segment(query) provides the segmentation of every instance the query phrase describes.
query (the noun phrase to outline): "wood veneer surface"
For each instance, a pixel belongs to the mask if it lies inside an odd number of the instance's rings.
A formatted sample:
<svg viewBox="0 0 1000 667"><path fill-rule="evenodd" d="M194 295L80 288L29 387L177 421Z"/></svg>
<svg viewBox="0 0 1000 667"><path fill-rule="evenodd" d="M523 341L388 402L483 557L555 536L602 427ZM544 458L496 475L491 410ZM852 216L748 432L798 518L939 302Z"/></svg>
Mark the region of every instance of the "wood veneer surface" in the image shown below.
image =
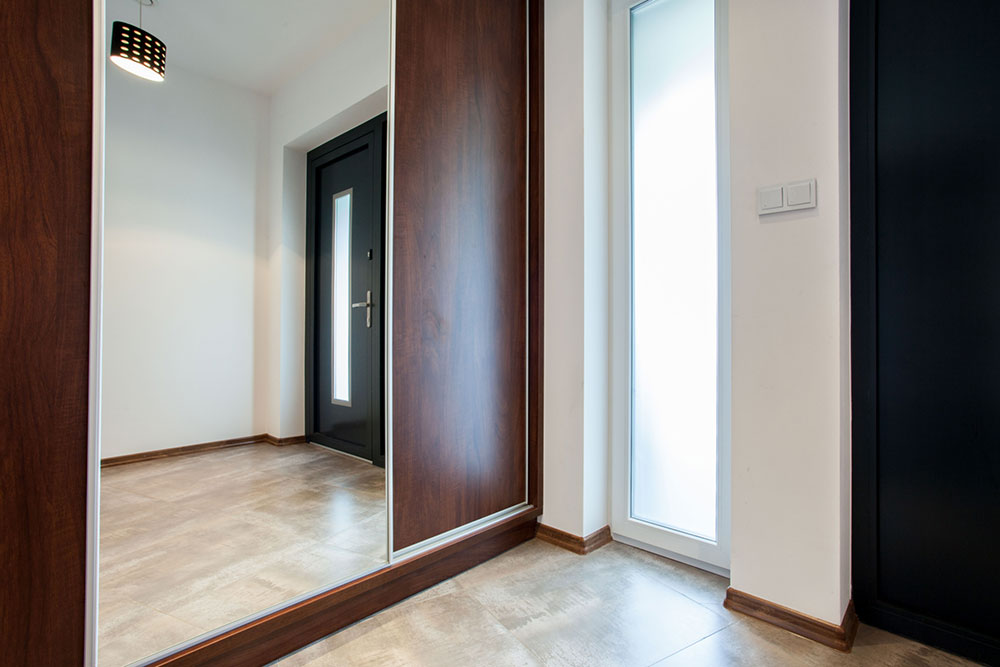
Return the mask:
<svg viewBox="0 0 1000 667"><path fill-rule="evenodd" d="M526 501L527 215L527 3L454 0L399 0L397 5L394 156L393 397L394 549L402 548Z"/></svg>
<svg viewBox="0 0 1000 667"><path fill-rule="evenodd" d="M86 2L57 3L50 0L4 0L0 5L0 295L0 418L3 439L0 461L0 663L15 665L78 665L84 661L87 527L88 409L92 127L92 3Z"/></svg>

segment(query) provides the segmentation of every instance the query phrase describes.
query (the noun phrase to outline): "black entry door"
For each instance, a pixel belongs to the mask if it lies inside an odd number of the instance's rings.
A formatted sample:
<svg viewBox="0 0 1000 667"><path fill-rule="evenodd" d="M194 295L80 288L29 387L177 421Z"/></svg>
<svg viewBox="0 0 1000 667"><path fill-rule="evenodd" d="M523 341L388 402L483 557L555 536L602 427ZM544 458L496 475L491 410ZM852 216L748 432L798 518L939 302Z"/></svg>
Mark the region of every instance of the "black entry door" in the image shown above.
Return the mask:
<svg viewBox="0 0 1000 667"><path fill-rule="evenodd" d="M382 432L382 314L385 145L385 118L384 114L308 153L306 428L309 440L381 464L384 460Z"/></svg>
<svg viewBox="0 0 1000 667"><path fill-rule="evenodd" d="M854 596L861 620L991 663L1000 664L1000 393L1000 50L1000 4L995 0L855 0L852 4L852 290L854 325Z"/></svg>

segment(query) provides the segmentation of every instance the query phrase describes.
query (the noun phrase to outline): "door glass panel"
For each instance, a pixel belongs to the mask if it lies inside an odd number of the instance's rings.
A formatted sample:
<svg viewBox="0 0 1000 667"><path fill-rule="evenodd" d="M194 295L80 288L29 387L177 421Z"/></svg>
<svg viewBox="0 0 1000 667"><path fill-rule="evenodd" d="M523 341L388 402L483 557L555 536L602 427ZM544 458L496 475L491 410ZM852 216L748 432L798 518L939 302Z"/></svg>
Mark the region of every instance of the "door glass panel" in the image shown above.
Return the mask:
<svg viewBox="0 0 1000 667"><path fill-rule="evenodd" d="M350 275L351 222L352 212L352 190L334 195L333 215L332 256L332 333L332 403L350 405L350 320L351 316Z"/></svg>
<svg viewBox="0 0 1000 667"><path fill-rule="evenodd" d="M632 235L632 388L631 517L712 541L716 540L717 478L718 249L714 0L651 0L631 10Z"/></svg>

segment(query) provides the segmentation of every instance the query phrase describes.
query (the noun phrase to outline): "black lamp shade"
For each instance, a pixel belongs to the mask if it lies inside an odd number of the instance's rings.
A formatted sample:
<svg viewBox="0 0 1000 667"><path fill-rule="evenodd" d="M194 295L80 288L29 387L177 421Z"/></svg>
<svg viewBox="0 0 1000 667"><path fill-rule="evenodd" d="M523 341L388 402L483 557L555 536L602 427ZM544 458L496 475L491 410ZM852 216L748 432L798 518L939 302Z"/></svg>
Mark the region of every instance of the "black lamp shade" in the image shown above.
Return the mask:
<svg viewBox="0 0 1000 667"><path fill-rule="evenodd" d="M133 74L152 81L163 81L165 73L166 49L164 43L151 34L133 25L120 21L115 21L113 25L110 58L115 64Z"/></svg>

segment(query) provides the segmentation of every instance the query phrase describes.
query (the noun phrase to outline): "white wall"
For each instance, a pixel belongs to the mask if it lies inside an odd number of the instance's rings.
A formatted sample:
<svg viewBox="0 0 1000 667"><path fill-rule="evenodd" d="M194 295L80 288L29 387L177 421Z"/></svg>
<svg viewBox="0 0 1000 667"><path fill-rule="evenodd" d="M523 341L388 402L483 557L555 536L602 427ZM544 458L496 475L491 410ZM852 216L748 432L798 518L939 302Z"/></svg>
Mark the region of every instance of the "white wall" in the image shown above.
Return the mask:
<svg viewBox="0 0 1000 667"><path fill-rule="evenodd" d="M850 426L849 328L846 85L846 0L756 0L752 3L730 2L733 313L732 587L831 622L840 623L850 596L849 560ZM755 187L816 176L818 201L817 209L758 218L755 211Z"/></svg>
<svg viewBox="0 0 1000 667"><path fill-rule="evenodd" d="M304 434L305 207L306 152L386 110L389 69L389 4L385 1L384 8L342 42L274 94L270 103L271 122L268 143L268 190L271 194L268 208L266 261L259 266L258 281L262 295L266 295L266 320L257 323L266 341L266 358L260 360L264 380L261 391L266 395L265 430L281 438Z"/></svg>
<svg viewBox="0 0 1000 667"><path fill-rule="evenodd" d="M102 458L260 433L264 422L257 417L260 397L255 397L254 281L257 221L264 205L258 196L258 164L266 135L267 107L264 98L175 67L162 84L149 83L110 65L107 72L107 101L102 433Z"/></svg>
<svg viewBox="0 0 1000 667"><path fill-rule="evenodd" d="M547 0L545 4L545 228L544 447L543 524L583 537L608 525L608 201L607 10L605 0Z"/></svg>
<svg viewBox="0 0 1000 667"><path fill-rule="evenodd" d="M850 596L850 413L846 42L848 0L730 0L730 38L732 209L732 587L831 622L840 623ZM591 418L602 411L593 398L601 389L600 361L586 342L606 336L606 325L586 315L599 312L599 286L584 272L600 259L590 221L599 219L592 192L598 183L602 113L592 97L606 51L586 20L594 6L589 0L546 0L545 29L546 104L545 407L544 522L577 535L586 535L609 502L607 486L594 478L602 454L585 445ZM818 178L818 208L757 219L754 193L757 186L811 177Z"/></svg>

